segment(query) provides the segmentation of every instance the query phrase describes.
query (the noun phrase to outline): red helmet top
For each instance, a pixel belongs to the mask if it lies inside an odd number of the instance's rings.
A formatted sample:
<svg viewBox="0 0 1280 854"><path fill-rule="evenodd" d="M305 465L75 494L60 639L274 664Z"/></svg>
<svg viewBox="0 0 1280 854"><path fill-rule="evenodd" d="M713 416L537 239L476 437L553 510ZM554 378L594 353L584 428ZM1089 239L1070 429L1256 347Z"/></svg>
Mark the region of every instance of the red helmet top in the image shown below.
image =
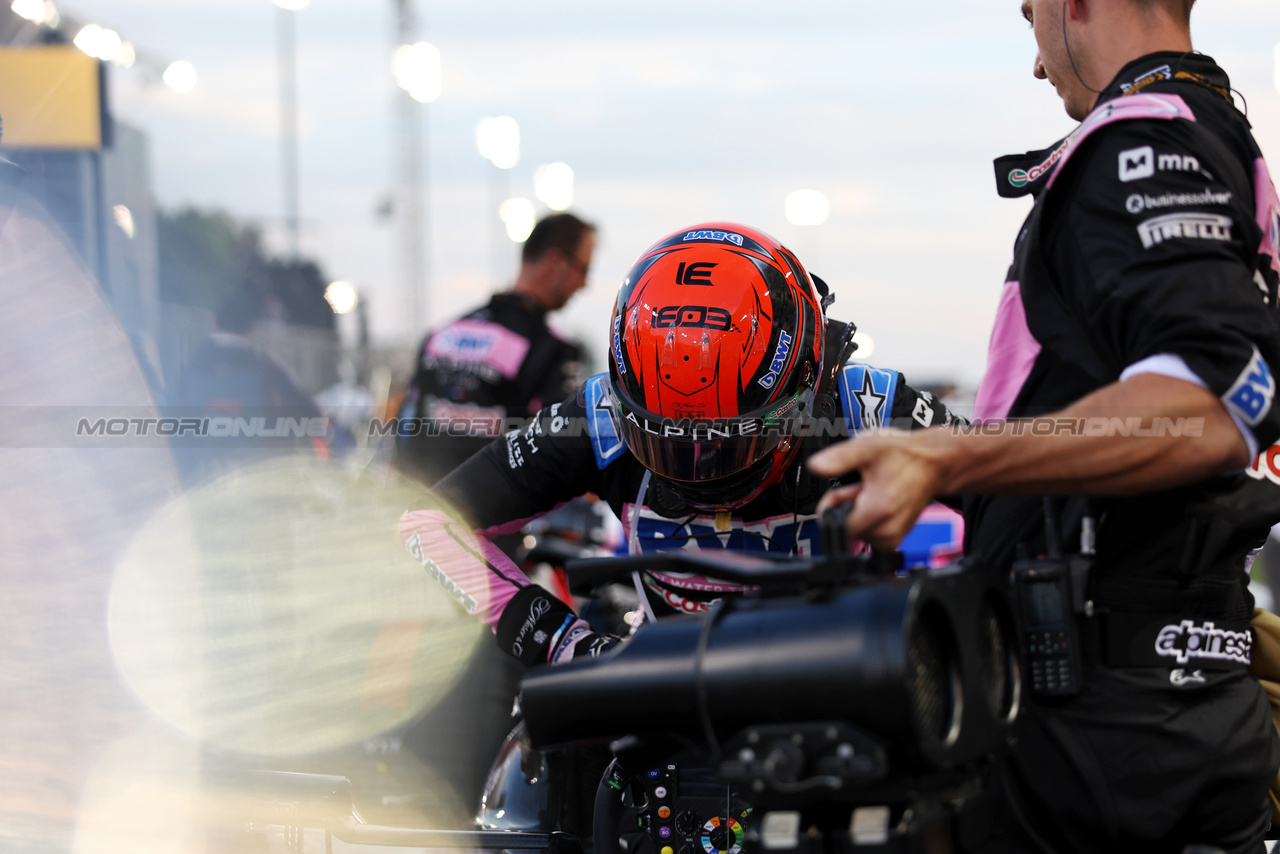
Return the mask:
<svg viewBox="0 0 1280 854"><path fill-rule="evenodd" d="M711 223L680 230L655 244L638 259L620 288L611 323L610 376L626 444L641 463L668 482L690 505L721 508L742 505L775 481L795 453L794 423L809 416L822 363L824 320L820 299L807 272L791 252L762 231L730 223Z"/></svg>

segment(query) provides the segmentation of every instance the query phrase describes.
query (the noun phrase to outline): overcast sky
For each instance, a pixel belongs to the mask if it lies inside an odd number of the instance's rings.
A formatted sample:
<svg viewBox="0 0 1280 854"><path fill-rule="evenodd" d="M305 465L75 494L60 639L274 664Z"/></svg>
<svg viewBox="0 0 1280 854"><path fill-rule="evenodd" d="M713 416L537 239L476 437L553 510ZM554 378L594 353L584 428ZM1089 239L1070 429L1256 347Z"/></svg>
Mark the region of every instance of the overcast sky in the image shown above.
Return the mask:
<svg viewBox="0 0 1280 854"><path fill-rule="evenodd" d="M991 160L998 155L1046 146L1073 127L1050 86L1030 77L1034 41L1013 0L734 0L607 2L600 0L418 0L419 36L436 43L443 55L444 93L428 110L432 316L438 321L481 303L504 283L490 277L490 171L475 149L474 126L484 116L509 114L521 123L523 157L510 176L512 194L531 197L536 165L565 160L577 173L575 210L600 224L602 240L588 290L557 318L558 326L589 341L600 365L612 296L634 257L663 234L699 221L725 218L761 227L790 245L838 293L833 315L854 321L878 342L874 363L898 368L917 381L951 378L975 384L983 369L987 336L1018 224L1030 204L996 197ZM266 226L276 242L282 207L276 97L274 8L268 0L80 0L69 12L112 27L147 51L195 64L200 85L180 97L128 70L114 72L112 97L116 115L149 131L155 193L162 205L217 207ZM376 336L390 342L417 338L397 275L395 230L373 214L395 179L391 0L315 0L298 18L303 250L321 261L330 277L353 279L368 295ZM1280 10L1277 0L1200 0L1192 22L1196 47L1220 60L1245 98L1263 151L1280 159L1280 97L1275 82ZM800 187L823 190L833 202L830 221L814 230L788 226L782 213L785 194ZM514 270L515 244L505 244L507 272Z"/></svg>

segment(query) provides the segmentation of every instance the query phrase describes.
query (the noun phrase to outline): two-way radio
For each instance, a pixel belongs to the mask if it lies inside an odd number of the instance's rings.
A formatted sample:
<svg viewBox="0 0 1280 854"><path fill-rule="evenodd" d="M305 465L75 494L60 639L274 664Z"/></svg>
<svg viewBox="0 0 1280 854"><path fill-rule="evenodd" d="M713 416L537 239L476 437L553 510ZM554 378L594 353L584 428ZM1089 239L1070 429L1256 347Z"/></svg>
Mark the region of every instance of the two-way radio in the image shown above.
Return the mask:
<svg viewBox="0 0 1280 854"><path fill-rule="evenodd" d="M1092 610L1085 598L1085 589L1094 551L1094 530L1092 517L1086 515L1082 520L1080 553L1063 557L1051 501L1046 497L1045 504L1047 555L1034 559L1023 559L1015 562L1011 572L1011 584L1019 617L1018 624L1027 670L1026 681L1033 696L1041 698L1069 697L1080 692L1083 676L1081 641L1075 616Z"/></svg>

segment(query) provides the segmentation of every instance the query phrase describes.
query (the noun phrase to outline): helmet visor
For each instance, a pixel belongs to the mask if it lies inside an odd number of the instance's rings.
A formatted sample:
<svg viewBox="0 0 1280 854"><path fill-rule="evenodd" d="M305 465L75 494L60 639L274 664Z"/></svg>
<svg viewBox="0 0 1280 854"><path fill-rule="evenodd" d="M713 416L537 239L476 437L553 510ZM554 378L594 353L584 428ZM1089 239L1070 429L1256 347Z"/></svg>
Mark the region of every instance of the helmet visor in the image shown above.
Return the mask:
<svg viewBox="0 0 1280 854"><path fill-rule="evenodd" d="M720 479L697 482L672 480L664 478L660 481L678 499L693 508L703 510L734 508L744 505L760 493L767 478L774 470L771 457L766 456L751 466L736 474Z"/></svg>
<svg viewBox="0 0 1280 854"><path fill-rule="evenodd" d="M655 474L667 480L700 483L738 476L774 451L788 446L803 427L812 390L803 388L790 397L758 411L730 419L702 420L676 420L655 415L640 408L615 389L621 432L628 449L640 463Z"/></svg>

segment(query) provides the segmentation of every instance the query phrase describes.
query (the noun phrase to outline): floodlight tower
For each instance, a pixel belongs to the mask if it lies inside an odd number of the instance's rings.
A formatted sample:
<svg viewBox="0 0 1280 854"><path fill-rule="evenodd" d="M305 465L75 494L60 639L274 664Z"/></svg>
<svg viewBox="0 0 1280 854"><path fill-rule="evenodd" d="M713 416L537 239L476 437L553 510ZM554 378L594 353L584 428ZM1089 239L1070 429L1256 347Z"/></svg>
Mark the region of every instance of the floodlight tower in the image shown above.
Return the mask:
<svg viewBox="0 0 1280 854"><path fill-rule="evenodd" d="M310 4L310 0L272 0L277 7L277 54L279 93L281 152L287 254L290 261L296 263L299 257L299 225L300 213L297 99L296 28L295 16Z"/></svg>
<svg viewBox="0 0 1280 854"><path fill-rule="evenodd" d="M399 90L396 97L397 133L397 189L395 194L398 231L399 278L410 295L413 325L417 334L430 322L427 276L428 249L424 138L425 104L435 100L440 92L440 62L438 50L424 42L415 42L417 24L413 0L394 0L396 15L395 43L392 66Z"/></svg>

